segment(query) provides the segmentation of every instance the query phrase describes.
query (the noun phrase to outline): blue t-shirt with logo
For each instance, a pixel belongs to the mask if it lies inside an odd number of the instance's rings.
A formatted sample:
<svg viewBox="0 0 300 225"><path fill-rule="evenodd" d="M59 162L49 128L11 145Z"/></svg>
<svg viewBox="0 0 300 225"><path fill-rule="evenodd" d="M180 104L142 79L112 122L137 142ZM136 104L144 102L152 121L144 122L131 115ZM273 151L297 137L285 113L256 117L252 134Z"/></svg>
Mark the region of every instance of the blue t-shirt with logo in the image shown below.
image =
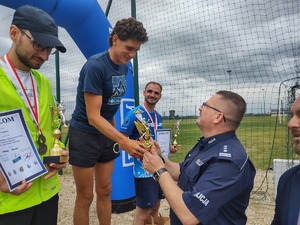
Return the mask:
<svg viewBox="0 0 300 225"><path fill-rule="evenodd" d="M70 124L74 127L85 132L98 133L98 130L89 124L86 112L86 107L84 99L84 93L87 92L102 96L102 106L99 113L107 120L111 122L120 105L122 96L125 94L126 88L126 76L128 69L127 65L122 64L120 65L115 64L110 58L108 51L96 54L90 57L84 65L80 72L79 81L77 89L76 106L74 111L72 117Z"/></svg>
<svg viewBox="0 0 300 225"><path fill-rule="evenodd" d="M155 125L156 125L156 129L161 129L163 128L162 123L162 118L160 114L155 110L147 112L144 108L143 106L137 106L126 114L125 119L122 125L121 124L120 132L124 133L128 135L130 139L135 139L133 140L139 139L140 135L137 130L134 123L137 119L136 115L136 111L137 111L141 114L143 119L148 123L151 133L153 141L154 140L156 140L155 133ZM143 166L142 162L138 159L134 158L134 164L133 173L136 178L145 178L152 177L152 174L151 174L144 169ZM151 118L149 116L150 114Z"/></svg>

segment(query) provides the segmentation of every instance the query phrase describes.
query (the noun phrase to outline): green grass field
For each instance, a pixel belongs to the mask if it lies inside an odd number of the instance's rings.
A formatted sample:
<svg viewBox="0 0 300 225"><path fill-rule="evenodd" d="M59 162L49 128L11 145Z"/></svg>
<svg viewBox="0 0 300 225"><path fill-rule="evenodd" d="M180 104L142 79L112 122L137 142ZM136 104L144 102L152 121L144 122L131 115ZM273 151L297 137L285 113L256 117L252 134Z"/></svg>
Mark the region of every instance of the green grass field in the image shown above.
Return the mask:
<svg viewBox="0 0 300 225"><path fill-rule="evenodd" d="M291 147L286 146L291 145L288 141L288 132L286 124L287 124L286 118L283 119L282 123L276 121L276 117L266 116L246 116L243 120L237 132L238 137L244 146L252 161L257 169L268 169L273 163L273 158L289 158L293 156ZM180 134L178 135L177 142L182 145L180 151L171 155L171 160L178 162L182 161L187 152L190 150L201 136L201 132L195 123L195 119L183 119L180 123ZM163 120L164 128L168 128L172 129L174 121L170 120Z"/></svg>
<svg viewBox="0 0 300 225"><path fill-rule="evenodd" d="M244 146L256 168L259 169L267 169L273 165L273 158L280 158L285 159L294 157L291 145L291 138L288 138L287 118L283 118L281 123L275 119L277 117L265 116L245 116L237 132L238 137ZM202 136L201 132L195 123L196 119L182 119L180 123L180 133L177 139L178 144L181 144L181 149L175 154L171 154L171 160L178 162L182 161L187 153L196 143L198 139ZM163 120L164 128L173 128L174 120ZM62 140L64 142L67 132L67 128L63 127L61 132L63 133Z"/></svg>

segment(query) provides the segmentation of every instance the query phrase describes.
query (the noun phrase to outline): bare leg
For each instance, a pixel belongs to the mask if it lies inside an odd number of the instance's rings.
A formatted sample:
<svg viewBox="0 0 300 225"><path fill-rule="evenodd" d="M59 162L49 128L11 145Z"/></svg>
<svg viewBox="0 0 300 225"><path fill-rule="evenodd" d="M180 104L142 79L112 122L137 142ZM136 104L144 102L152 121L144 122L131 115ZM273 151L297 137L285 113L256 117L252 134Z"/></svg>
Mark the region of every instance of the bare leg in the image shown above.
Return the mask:
<svg viewBox="0 0 300 225"><path fill-rule="evenodd" d="M94 169L92 168L85 168L74 166L72 166L73 174L76 186L76 198L73 217L73 221L74 225L89 225L89 212L90 206L93 200L93 175Z"/></svg>
<svg viewBox="0 0 300 225"><path fill-rule="evenodd" d="M111 179L113 170L114 162L114 160L104 163L97 163L95 167L95 186L97 197L96 202L97 212L99 223L101 225L110 225L111 223L111 210L112 212L111 200L110 196L112 189Z"/></svg>
<svg viewBox="0 0 300 225"><path fill-rule="evenodd" d="M150 214L154 219L155 224L159 225L163 225L164 224L164 220L159 213L160 204L161 200L159 199L157 202L157 203L153 209L151 210Z"/></svg>
<svg viewBox="0 0 300 225"><path fill-rule="evenodd" d="M149 214L151 211L151 209L144 209L140 208L137 206L136 205L135 213L133 221L133 225L144 225L144 222L149 215Z"/></svg>
<svg viewBox="0 0 300 225"><path fill-rule="evenodd" d="M157 203L151 211L150 214L153 218L159 217L159 213L158 210L159 212L160 202L160 198L157 202Z"/></svg>

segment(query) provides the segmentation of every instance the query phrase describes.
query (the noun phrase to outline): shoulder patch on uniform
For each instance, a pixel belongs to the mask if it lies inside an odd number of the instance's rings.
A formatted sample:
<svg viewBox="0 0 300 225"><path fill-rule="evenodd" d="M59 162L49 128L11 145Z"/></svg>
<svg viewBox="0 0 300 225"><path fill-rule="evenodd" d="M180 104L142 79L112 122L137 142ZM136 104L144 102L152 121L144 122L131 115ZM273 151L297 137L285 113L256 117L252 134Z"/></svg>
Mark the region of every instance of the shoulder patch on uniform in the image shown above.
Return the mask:
<svg viewBox="0 0 300 225"><path fill-rule="evenodd" d="M225 157L230 158L232 157L231 152L228 152L229 148L228 150L228 145L223 145L223 147L219 153L220 158L221 157Z"/></svg>

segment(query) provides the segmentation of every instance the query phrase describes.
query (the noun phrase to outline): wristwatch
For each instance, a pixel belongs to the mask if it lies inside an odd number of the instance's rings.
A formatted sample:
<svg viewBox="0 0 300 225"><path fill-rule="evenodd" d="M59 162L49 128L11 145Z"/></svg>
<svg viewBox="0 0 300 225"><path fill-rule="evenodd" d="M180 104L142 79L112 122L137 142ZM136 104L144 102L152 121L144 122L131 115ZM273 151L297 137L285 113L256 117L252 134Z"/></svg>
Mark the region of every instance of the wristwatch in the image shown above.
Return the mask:
<svg viewBox="0 0 300 225"><path fill-rule="evenodd" d="M159 169L160 170L154 172L153 177L154 180L157 181L158 181L161 174L167 171L167 169L166 168L163 168Z"/></svg>

